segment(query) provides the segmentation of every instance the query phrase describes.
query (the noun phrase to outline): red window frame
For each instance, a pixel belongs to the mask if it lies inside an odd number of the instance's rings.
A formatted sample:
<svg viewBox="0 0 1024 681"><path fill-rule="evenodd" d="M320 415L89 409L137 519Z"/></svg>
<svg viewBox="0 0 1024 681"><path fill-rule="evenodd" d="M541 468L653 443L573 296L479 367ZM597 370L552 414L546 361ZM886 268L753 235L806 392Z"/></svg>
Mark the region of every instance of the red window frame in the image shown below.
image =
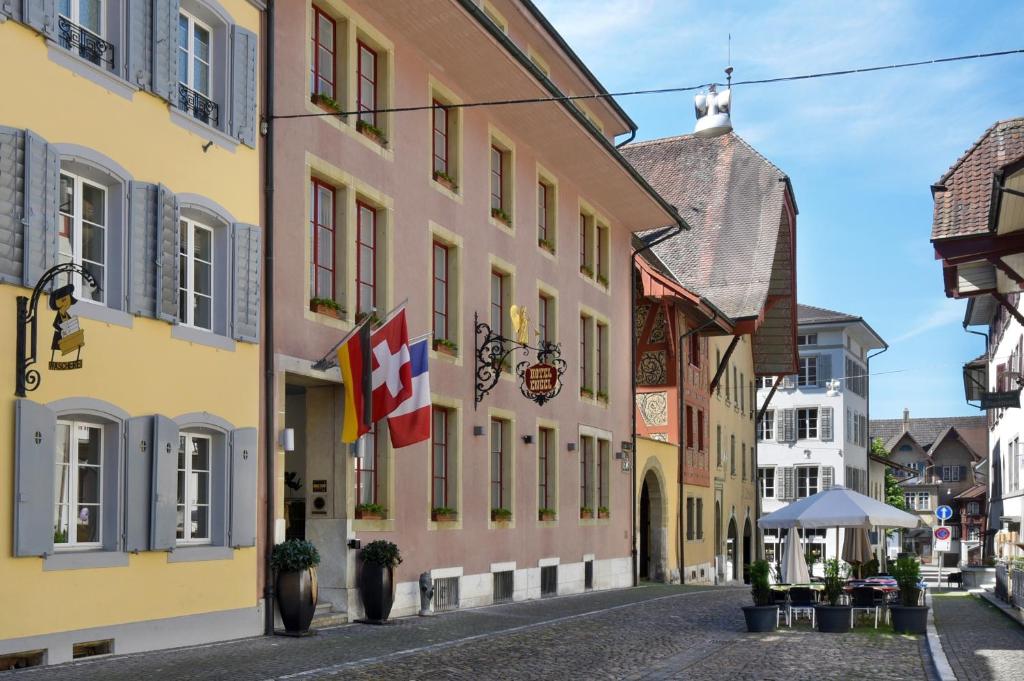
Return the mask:
<svg viewBox="0 0 1024 681"><path fill-rule="evenodd" d="M433 329L433 335L435 339L449 339L449 302L448 298L449 292L449 246L439 241L433 241L432 258L433 279L432 302L433 313L432 317ZM439 272L438 261L438 255L443 253L443 266ZM439 298L444 308L439 310Z"/></svg>
<svg viewBox="0 0 1024 681"><path fill-rule="evenodd" d="M432 508L449 507L448 498L449 447L448 438L448 425L449 409L441 407L433 407L432 432L432 483L431 487L432 501ZM439 484L441 492L440 499L437 492ZM438 470L439 457L442 470Z"/></svg>
<svg viewBox="0 0 1024 681"><path fill-rule="evenodd" d="M355 492L357 505L364 503L378 503L378 477L381 440L376 424L370 431L372 438L372 456L370 457L371 467L364 467L364 457L360 456L356 458ZM370 480L370 501L365 501L362 493L364 484L364 476L368 476Z"/></svg>
<svg viewBox="0 0 1024 681"><path fill-rule="evenodd" d="M379 53L362 41L357 41L357 108L359 112L359 119L369 124L377 126L377 116L376 112L378 96L378 77ZM373 71L372 78L363 75L363 68L364 53L368 53L373 56ZM366 101L363 96L363 81L370 84L372 95L371 101Z"/></svg>
<svg viewBox="0 0 1024 681"><path fill-rule="evenodd" d="M503 419L492 418L491 423L491 509L506 508L504 504L504 477L503 479L505 432L506 423ZM495 436L496 432L498 446L495 450Z"/></svg>
<svg viewBox="0 0 1024 681"><path fill-rule="evenodd" d="M685 408L686 448L693 448L695 440L694 433L694 414L693 407L688 404Z"/></svg>
<svg viewBox="0 0 1024 681"><path fill-rule="evenodd" d="M607 507L606 498L606 494L607 490L604 484L604 472L605 460L608 454L609 442L605 440L597 440L597 461L596 459L597 470L596 484L597 488L597 507Z"/></svg>
<svg viewBox="0 0 1024 681"><path fill-rule="evenodd" d="M491 196L491 209L505 210L504 181L505 152L494 144L490 146L491 152L491 164L490 162L491 184L490 190ZM497 193L495 193L495 185L497 188Z"/></svg>
<svg viewBox="0 0 1024 681"><path fill-rule="evenodd" d="M543 182L538 182L538 240L548 240L548 203L550 187Z"/></svg>
<svg viewBox="0 0 1024 681"><path fill-rule="evenodd" d="M595 381L595 390L605 392L604 378L605 378L603 370L605 345L606 325L599 323L595 325L595 348L596 352Z"/></svg>
<svg viewBox="0 0 1024 681"><path fill-rule="evenodd" d="M336 248L336 230L334 222L334 212L336 197L334 187L313 177L311 181L311 205L310 228L312 247L311 271L313 296L335 300ZM320 230L330 231L332 248L329 267L322 265L320 261ZM320 189L329 191L331 195L331 223L327 225L319 222L320 210ZM322 291L319 286L319 275L321 270L330 271L330 290L326 292Z"/></svg>
<svg viewBox="0 0 1024 681"><path fill-rule="evenodd" d="M592 451L592 441L590 437L581 437L581 444L580 469L580 507L592 507L592 499L589 498L588 490L589 486L589 470L591 465Z"/></svg>
<svg viewBox="0 0 1024 681"><path fill-rule="evenodd" d="M595 235L594 244L595 250L594 257L595 263L594 268L595 276L599 274L604 275L602 256L602 244L604 228L595 223Z"/></svg>
<svg viewBox="0 0 1024 681"><path fill-rule="evenodd" d="M491 274L491 325L493 330L505 336L507 312L505 308L505 286L507 274L496 269L492 269ZM494 284L497 283L497 301L494 297L495 289Z"/></svg>
<svg viewBox="0 0 1024 681"><path fill-rule="evenodd" d="M593 389L588 383L589 373L589 350L586 329L589 318L585 316L581 315L580 320L580 382L581 388Z"/></svg>
<svg viewBox="0 0 1024 681"><path fill-rule="evenodd" d="M699 335L695 334L690 338L689 347L689 362L692 366L700 368L700 342Z"/></svg>
<svg viewBox="0 0 1024 681"><path fill-rule="evenodd" d="M584 213L580 213L580 228L579 232L580 242L580 266L581 268L590 266L590 255L587 244L587 239L586 237L588 216Z"/></svg>
<svg viewBox="0 0 1024 681"><path fill-rule="evenodd" d="M538 434L538 509L551 508L549 500L549 486L550 482L548 478L549 452L553 433L547 428L540 428Z"/></svg>
<svg viewBox="0 0 1024 681"><path fill-rule="evenodd" d="M357 252L356 257L357 264L356 273L357 313L368 313L373 310L364 308L362 291L365 286L370 289L370 299L369 304L371 308L376 308L377 276L377 209L369 204L357 200L356 205L357 220L356 239ZM363 240L364 224L364 210L372 215L372 224L369 231L370 241ZM371 272L367 273L363 272L362 257L364 249L370 251Z"/></svg>
<svg viewBox="0 0 1024 681"><path fill-rule="evenodd" d="M335 77L327 78L323 76L320 64L320 52L321 48L330 54L333 63L336 59L337 33L335 20L314 4L312 7L314 14L313 28L311 37L313 50L312 69L312 94L321 94L320 85L321 80L329 84L330 88L329 96L335 98ZM321 41L321 17L330 23L333 48L329 48ZM334 74L336 69L331 69Z"/></svg>
<svg viewBox="0 0 1024 681"><path fill-rule="evenodd" d="M549 306L551 299L546 294L540 293L538 299L538 319L539 341L546 342L550 340L548 336L548 322Z"/></svg>
<svg viewBox="0 0 1024 681"><path fill-rule="evenodd" d="M705 451L704 430L704 411L697 409L697 450L701 452Z"/></svg>
<svg viewBox="0 0 1024 681"><path fill-rule="evenodd" d="M435 108L432 109L432 139L433 171L449 174L449 135L450 127L449 112L442 102L434 99L432 103ZM442 154L439 154L438 135L444 143L440 145Z"/></svg>

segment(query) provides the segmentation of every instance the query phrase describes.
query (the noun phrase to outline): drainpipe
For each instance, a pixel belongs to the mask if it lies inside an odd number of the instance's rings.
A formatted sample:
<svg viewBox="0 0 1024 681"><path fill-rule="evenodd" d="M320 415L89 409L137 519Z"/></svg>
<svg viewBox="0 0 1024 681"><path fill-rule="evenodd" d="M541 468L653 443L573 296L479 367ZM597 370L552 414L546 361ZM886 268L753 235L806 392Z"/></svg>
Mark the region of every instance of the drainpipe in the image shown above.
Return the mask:
<svg viewBox="0 0 1024 681"><path fill-rule="evenodd" d="M867 429L866 468L865 473L867 488L870 495L871 485L871 464L870 453L873 442L870 431L870 374L871 376L870 363L871 359L887 351L889 348L887 345L875 353L867 354L865 371L866 375L866 413ZM886 530L883 529L881 536L881 550L884 559L887 555L886 538ZM884 491L885 472L883 469L883 495ZM884 560L879 561L880 567L884 567Z"/></svg>
<svg viewBox="0 0 1024 681"><path fill-rule="evenodd" d="M276 396L274 350L274 299L273 293L274 271L274 156L273 152L274 100L274 49L275 5L274 0L268 0L265 25L266 45L265 115L263 121L265 132L263 143L264 159L264 326L263 349L264 375L264 432L266 507L264 589L265 635L272 635L274 631L274 582L272 576L271 557L275 536L275 480L274 476L276 448L275 432L276 428L274 403Z"/></svg>
<svg viewBox="0 0 1024 681"><path fill-rule="evenodd" d="M637 127L631 127L630 133L628 138L621 142L615 145L616 149L620 149L634 140L636 136L637 132Z"/></svg>
<svg viewBox="0 0 1024 681"><path fill-rule="evenodd" d="M983 559L991 555L993 549L989 547L993 537L987 533L991 521L992 511L992 494L986 495L987 501L985 528L985 532L982 533L982 542L981 546ZM981 336L985 339L985 349L986 365L990 359L990 338L988 334L983 332L970 330L965 320L963 324L964 331L973 334ZM986 456L989 462L988 470L986 472L990 491L992 489L991 480L993 479L992 472L994 463L991 456L991 443L987 441L985 446L987 447ZM986 366L986 381L987 383L988 366Z"/></svg>

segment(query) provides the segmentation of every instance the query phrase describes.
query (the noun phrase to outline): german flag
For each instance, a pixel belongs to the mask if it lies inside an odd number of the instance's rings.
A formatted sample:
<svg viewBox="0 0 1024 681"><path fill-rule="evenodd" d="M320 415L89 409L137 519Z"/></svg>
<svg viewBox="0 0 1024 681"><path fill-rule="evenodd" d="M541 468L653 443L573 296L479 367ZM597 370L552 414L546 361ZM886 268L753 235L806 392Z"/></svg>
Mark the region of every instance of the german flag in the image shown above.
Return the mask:
<svg viewBox="0 0 1024 681"><path fill-rule="evenodd" d="M341 373L345 393L342 436L342 443L353 443L370 430L372 422L371 407L372 403L370 338L371 334L370 325L364 322L344 340L337 351L338 363Z"/></svg>

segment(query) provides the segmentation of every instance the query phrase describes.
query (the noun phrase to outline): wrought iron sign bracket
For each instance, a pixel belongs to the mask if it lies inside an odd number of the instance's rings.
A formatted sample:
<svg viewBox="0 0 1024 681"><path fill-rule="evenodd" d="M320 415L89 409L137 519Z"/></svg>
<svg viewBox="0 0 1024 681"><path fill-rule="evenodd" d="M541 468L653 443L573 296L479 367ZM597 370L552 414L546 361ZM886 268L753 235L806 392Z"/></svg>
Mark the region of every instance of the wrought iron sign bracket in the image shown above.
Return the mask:
<svg viewBox="0 0 1024 681"><path fill-rule="evenodd" d="M566 363L561 357L560 344L542 341L536 346L505 337L491 328L489 324L480 321L475 312L474 323L476 343L475 354L475 396L474 409L497 384L503 370L511 370L510 358L517 350L525 352L527 357L532 353L536 354L537 365L525 359L517 363L515 369L519 382L520 391L524 396L541 406L558 395L562 387L562 377L566 369ZM539 365L544 365L550 378L541 390L531 389L531 370Z"/></svg>
<svg viewBox="0 0 1024 681"><path fill-rule="evenodd" d="M70 286L71 274L79 274L86 283L98 290L99 286L92 274L80 265L75 263L62 263L48 269L39 280L33 290L31 296L18 296L16 300L17 323L16 328L16 396L25 397L27 391L38 389L41 378L38 369L31 368L37 361L37 328L39 299L49 284L61 274L67 274Z"/></svg>

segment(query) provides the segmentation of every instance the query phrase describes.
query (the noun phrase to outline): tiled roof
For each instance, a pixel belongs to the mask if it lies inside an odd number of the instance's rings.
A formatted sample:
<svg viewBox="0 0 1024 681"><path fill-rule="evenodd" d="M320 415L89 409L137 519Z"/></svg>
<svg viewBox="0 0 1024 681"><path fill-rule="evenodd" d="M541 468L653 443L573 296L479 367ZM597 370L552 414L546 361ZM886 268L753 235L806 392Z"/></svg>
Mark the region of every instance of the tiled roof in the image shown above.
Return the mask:
<svg viewBox="0 0 1024 681"><path fill-rule="evenodd" d="M798 322L802 324L863 321L861 317L847 314L824 308L800 304L798 306Z"/></svg>
<svg viewBox="0 0 1024 681"><path fill-rule="evenodd" d="M957 499L966 499L984 496L987 492L987 485L983 484L978 484L969 488L955 497Z"/></svg>
<svg viewBox="0 0 1024 681"><path fill-rule="evenodd" d="M732 133L716 138L702 139L687 135L629 144L621 149L623 155L669 203L673 204L692 229L655 246L653 250L683 286L705 297L733 319L751 318L761 314L771 283L788 178L736 134Z"/></svg>
<svg viewBox="0 0 1024 681"><path fill-rule="evenodd" d="M993 192L993 172L1024 156L1024 117L997 122L991 126L950 168L933 187L934 214L931 239L936 240L985 233L989 228L990 205Z"/></svg>
<svg viewBox="0 0 1024 681"><path fill-rule="evenodd" d="M978 456L984 457L988 452L987 439L987 419L983 416L964 417L916 418L909 419L909 433L926 451L952 427ZM871 439L880 438L890 448L904 431L903 419L879 419L870 421L869 432Z"/></svg>

